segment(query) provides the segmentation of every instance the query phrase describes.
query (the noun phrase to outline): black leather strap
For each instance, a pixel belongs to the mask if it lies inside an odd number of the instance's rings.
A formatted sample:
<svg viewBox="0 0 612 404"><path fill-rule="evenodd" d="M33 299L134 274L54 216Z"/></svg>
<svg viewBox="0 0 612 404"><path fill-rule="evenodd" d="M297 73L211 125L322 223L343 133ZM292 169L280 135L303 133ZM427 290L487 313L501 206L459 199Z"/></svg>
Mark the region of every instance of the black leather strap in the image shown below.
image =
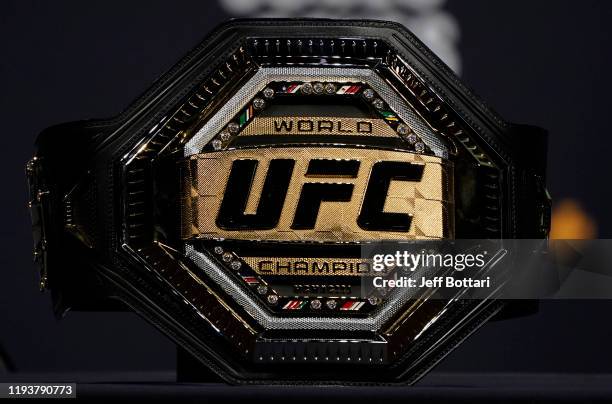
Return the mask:
<svg viewBox="0 0 612 404"><path fill-rule="evenodd" d="M50 289L56 315L62 315L67 309L88 310L107 310L120 308L117 302L108 300L109 292L92 269L98 263L98 253L93 249L68 232L66 220L68 213L65 198L78 184L91 181L86 174L92 169L96 156L97 145L112 131L114 124L109 121L96 121L92 120L66 123L47 128L38 136L35 147L35 156L28 164L28 177L30 185L30 206L33 217L44 217L44 220L33 221L34 243L34 254L40 270L41 288ZM90 184L94 189L96 184Z"/></svg>

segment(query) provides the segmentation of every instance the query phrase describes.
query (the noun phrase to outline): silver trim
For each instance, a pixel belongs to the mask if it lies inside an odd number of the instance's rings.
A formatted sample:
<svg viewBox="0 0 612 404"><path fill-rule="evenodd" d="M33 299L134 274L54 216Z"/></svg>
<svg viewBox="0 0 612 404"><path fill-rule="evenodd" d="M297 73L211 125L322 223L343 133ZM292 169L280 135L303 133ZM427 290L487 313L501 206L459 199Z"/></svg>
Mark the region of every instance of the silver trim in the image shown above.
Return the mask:
<svg viewBox="0 0 612 404"><path fill-rule="evenodd" d="M185 255L239 304L250 315L261 325L267 329L302 329L360 331L378 329L402 308L408 300L414 298L416 293L412 288L397 288L389 294L387 301L382 304L371 317L361 318L315 317L301 317L291 318L271 315L262 307L261 303L252 299L244 289L228 276L225 270L214 263L204 254L196 250L192 245L186 244Z"/></svg>
<svg viewBox="0 0 612 404"><path fill-rule="evenodd" d="M298 81L332 81L339 82L362 81L368 84L384 99L399 118L406 122L433 152L437 157L448 158L448 150L443 142L417 113L392 89L388 85L380 76L370 69L357 69L286 67L277 68L262 68L225 104L204 125L185 145L184 153L185 157L200 153L203 147L224 127L234 118L249 101L269 83L275 81L293 80Z"/></svg>

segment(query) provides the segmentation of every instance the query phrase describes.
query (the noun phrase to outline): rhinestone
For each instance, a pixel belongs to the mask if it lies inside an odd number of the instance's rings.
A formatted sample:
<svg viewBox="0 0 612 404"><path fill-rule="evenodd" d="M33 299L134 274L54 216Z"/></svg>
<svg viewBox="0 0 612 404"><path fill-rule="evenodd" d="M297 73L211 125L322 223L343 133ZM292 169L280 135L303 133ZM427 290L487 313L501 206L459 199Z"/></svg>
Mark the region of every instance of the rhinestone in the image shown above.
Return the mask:
<svg viewBox="0 0 612 404"><path fill-rule="evenodd" d="M372 102L373 106L377 109L382 109L384 107L384 103L381 99L377 98Z"/></svg>
<svg viewBox="0 0 612 404"><path fill-rule="evenodd" d="M256 109L261 109L265 106L265 102L264 99L260 98L255 98L253 101L253 107Z"/></svg>
<svg viewBox="0 0 612 404"><path fill-rule="evenodd" d="M368 298L368 302L372 305L377 305L379 303L380 299L376 296L371 296Z"/></svg>
<svg viewBox="0 0 612 404"><path fill-rule="evenodd" d="M311 308L316 310L320 309L322 305L320 300L316 299L315 299L310 302L310 304Z"/></svg>
<svg viewBox="0 0 612 404"><path fill-rule="evenodd" d="M332 310L336 308L337 304L338 303L334 300L327 300L326 303L327 307Z"/></svg>
<svg viewBox="0 0 612 404"><path fill-rule="evenodd" d="M425 151L425 146L423 142L416 142L414 146L416 152L421 153Z"/></svg>
<svg viewBox="0 0 612 404"><path fill-rule="evenodd" d="M407 135L409 132L410 134L410 128L405 124L399 124L397 127L397 133L401 135Z"/></svg>
<svg viewBox="0 0 612 404"><path fill-rule="evenodd" d="M217 254L222 254L223 252L223 248L220 246L215 246L214 248L214 252Z"/></svg>
<svg viewBox="0 0 612 404"><path fill-rule="evenodd" d="M242 264L241 263L240 261L235 260L233 261L232 261L230 265L233 270L238 270L240 269Z"/></svg>
<svg viewBox="0 0 612 404"><path fill-rule="evenodd" d="M327 83L325 86L325 92L330 95L335 93L336 91L336 86L332 83Z"/></svg>
<svg viewBox="0 0 612 404"><path fill-rule="evenodd" d="M364 90L362 94L363 94L363 97L367 100L371 100L373 99L375 95L374 90L370 89L372 88L368 88Z"/></svg>
<svg viewBox="0 0 612 404"><path fill-rule="evenodd" d="M301 87L301 92L304 94L311 94L313 90L313 88L312 84L308 83L304 83Z"/></svg>
<svg viewBox="0 0 612 404"><path fill-rule="evenodd" d="M406 139L410 144L414 144L419 140L416 134L412 133L408 135Z"/></svg>
<svg viewBox="0 0 612 404"><path fill-rule="evenodd" d="M274 91L272 88L268 87L266 87L263 91L263 95L265 98L270 99L274 96Z"/></svg>
<svg viewBox="0 0 612 404"><path fill-rule="evenodd" d="M267 298L268 303L274 305L278 303L278 296L273 294L271 296L270 294Z"/></svg>
<svg viewBox="0 0 612 404"><path fill-rule="evenodd" d="M235 122L230 122L227 127L228 131L232 134L237 134L240 128L239 124Z"/></svg>
<svg viewBox="0 0 612 404"><path fill-rule="evenodd" d="M313 87L314 93L318 94L322 94L324 90L324 86L323 83L317 82L313 85Z"/></svg>
<svg viewBox="0 0 612 404"><path fill-rule="evenodd" d="M214 139L211 143L212 146L214 150L220 150L222 147L222 141L218 139Z"/></svg>
<svg viewBox="0 0 612 404"><path fill-rule="evenodd" d="M222 256L222 260L226 262L230 262L231 261L233 257L232 253L228 252L224 252Z"/></svg>
<svg viewBox="0 0 612 404"><path fill-rule="evenodd" d="M224 130L224 131L221 132L219 136L220 139L225 142L226 141L228 141L231 137L230 133Z"/></svg>
<svg viewBox="0 0 612 404"><path fill-rule="evenodd" d="M263 285L259 285L257 288L257 292L262 295L266 294L268 289L267 286Z"/></svg>

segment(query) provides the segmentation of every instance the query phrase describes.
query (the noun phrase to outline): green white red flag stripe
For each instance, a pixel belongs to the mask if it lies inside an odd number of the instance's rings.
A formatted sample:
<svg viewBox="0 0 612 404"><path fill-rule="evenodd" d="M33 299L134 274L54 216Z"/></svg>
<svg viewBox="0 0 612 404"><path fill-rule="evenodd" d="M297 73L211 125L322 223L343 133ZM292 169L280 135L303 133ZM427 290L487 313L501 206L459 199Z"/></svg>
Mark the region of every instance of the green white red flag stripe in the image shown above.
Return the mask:
<svg viewBox="0 0 612 404"><path fill-rule="evenodd" d="M257 284L259 283L259 281L257 277L251 276L244 276L242 277L245 282L250 285Z"/></svg>
<svg viewBox="0 0 612 404"><path fill-rule="evenodd" d="M354 94L358 92L361 86L357 85L347 85L340 87L336 92L336 94L342 95L343 94Z"/></svg>
<svg viewBox="0 0 612 404"><path fill-rule="evenodd" d="M301 84L291 84L286 88L285 92L288 93L292 94L297 92L301 87Z"/></svg>
<svg viewBox="0 0 612 404"><path fill-rule="evenodd" d="M355 311L360 310L360 308L366 303L363 301L346 301L340 308L340 310L347 311Z"/></svg>
<svg viewBox="0 0 612 404"><path fill-rule="evenodd" d="M302 308L308 303L304 300L305 301L299 300L291 300L285 304L282 309L285 310L298 310Z"/></svg>

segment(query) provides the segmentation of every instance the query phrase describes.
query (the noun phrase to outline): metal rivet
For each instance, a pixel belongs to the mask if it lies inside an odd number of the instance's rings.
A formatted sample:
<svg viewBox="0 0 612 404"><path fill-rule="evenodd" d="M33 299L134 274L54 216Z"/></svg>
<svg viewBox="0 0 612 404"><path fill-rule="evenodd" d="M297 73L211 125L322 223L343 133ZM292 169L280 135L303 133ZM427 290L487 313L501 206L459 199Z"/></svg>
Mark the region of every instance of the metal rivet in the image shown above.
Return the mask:
<svg viewBox="0 0 612 404"><path fill-rule="evenodd" d="M232 134L236 134L238 133L240 128L239 124L235 122L230 122L227 127L228 131Z"/></svg>
<svg viewBox="0 0 612 404"><path fill-rule="evenodd" d="M264 99L260 98L255 98L253 101L253 107L256 109L260 109L264 108L265 104L265 103Z"/></svg>
<svg viewBox="0 0 612 404"><path fill-rule="evenodd" d="M272 88L268 87L266 87L263 91L263 96L268 99L269 99L273 98L274 94L274 90Z"/></svg>
<svg viewBox="0 0 612 404"><path fill-rule="evenodd" d="M364 90L362 94L365 99L369 101L373 99L375 95L375 91L370 88L368 88Z"/></svg>
<svg viewBox="0 0 612 404"><path fill-rule="evenodd" d="M313 88L312 84L308 83L304 83L301 87L301 92L304 94L310 94L313 92Z"/></svg>

